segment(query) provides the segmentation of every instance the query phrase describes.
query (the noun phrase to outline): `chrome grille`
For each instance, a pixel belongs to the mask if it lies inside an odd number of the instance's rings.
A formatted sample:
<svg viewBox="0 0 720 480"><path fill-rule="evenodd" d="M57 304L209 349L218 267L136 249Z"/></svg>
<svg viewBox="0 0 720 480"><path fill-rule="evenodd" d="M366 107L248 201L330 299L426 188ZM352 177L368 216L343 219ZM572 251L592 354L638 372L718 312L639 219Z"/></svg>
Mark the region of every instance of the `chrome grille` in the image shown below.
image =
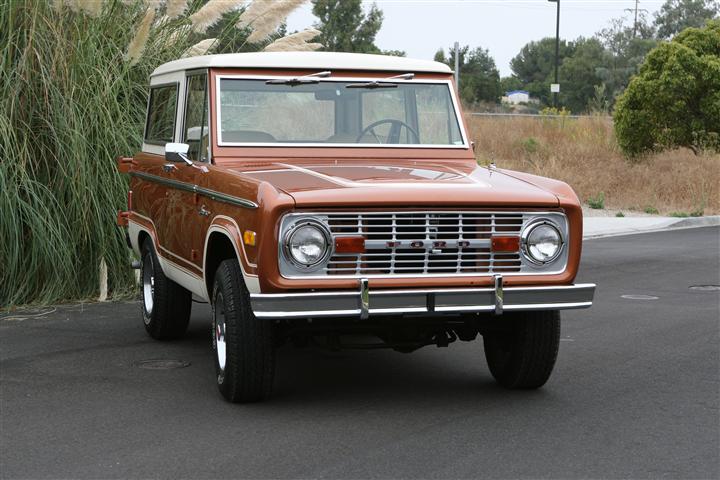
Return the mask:
<svg viewBox="0 0 720 480"><path fill-rule="evenodd" d="M507 253L492 253L489 239L494 235L512 236L520 234L524 218L522 213L450 212L351 213L327 213L327 223L334 237L363 235L367 252L359 254L335 253L323 271L328 275L401 275L424 274L485 274L519 272L522 266L519 252Z"/></svg>

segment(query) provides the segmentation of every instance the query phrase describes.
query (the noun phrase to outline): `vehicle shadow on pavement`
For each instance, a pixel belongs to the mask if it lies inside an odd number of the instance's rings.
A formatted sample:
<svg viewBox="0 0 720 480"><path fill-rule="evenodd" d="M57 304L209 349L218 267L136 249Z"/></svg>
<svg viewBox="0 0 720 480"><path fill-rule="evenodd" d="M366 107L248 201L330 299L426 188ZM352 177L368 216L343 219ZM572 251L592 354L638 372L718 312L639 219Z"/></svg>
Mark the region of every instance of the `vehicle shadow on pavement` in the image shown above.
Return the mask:
<svg viewBox="0 0 720 480"><path fill-rule="evenodd" d="M387 349L332 351L318 346L296 347L289 342L278 349L278 358L273 397L263 405L301 404L305 402L329 407L336 405L348 406L379 402L396 404L396 406L441 403L460 405L470 402L475 405L496 401L505 405L509 402L535 401L554 395L546 391L509 391L498 386L490 374L485 361L481 335L473 342L456 341L446 348L427 346L411 353L402 353ZM212 381L213 359L210 344L210 314L208 310L195 313L184 340L193 350L204 349L205 365L198 366L207 370L207 378Z"/></svg>

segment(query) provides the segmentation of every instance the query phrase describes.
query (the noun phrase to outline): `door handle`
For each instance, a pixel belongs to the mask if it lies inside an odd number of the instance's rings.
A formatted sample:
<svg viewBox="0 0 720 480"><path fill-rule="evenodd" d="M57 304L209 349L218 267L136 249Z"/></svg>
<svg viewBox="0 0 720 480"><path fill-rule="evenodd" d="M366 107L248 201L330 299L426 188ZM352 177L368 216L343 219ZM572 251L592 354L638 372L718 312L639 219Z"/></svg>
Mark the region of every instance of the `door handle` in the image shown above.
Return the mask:
<svg viewBox="0 0 720 480"><path fill-rule="evenodd" d="M209 216L211 213L206 207L205 205L202 205L198 211L198 214L205 217Z"/></svg>

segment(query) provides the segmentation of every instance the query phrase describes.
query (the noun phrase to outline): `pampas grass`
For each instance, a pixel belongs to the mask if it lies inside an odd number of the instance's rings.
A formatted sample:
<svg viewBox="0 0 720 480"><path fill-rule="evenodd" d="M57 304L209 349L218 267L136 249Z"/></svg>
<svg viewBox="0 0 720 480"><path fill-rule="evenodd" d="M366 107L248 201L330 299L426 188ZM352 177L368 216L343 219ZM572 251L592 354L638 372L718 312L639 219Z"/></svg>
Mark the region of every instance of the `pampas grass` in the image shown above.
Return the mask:
<svg viewBox="0 0 720 480"><path fill-rule="evenodd" d="M155 17L155 10L150 7L147 10L135 35L131 41L128 47L127 53L125 58L131 66L137 63L142 55L150 35L150 29Z"/></svg>
<svg viewBox="0 0 720 480"><path fill-rule="evenodd" d="M286 21L289 14L305 3L307 3L307 0L255 0L242 14L237 24L238 28L252 27L252 31L248 37L247 41L251 43L259 43L265 40L277 30L280 25Z"/></svg>
<svg viewBox="0 0 720 480"><path fill-rule="evenodd" d="M195 32L203 34L212 26L220 20L224 14L238 8L246 2L243 0L211 0L189 17Z"/></svg>
<svg viewBox="0 0 720 480"><path fill-rule="evenodd" d="M64 5L74 12L82 12L92 17L98 17L102 10L104 0L53 0L52 3L53 8L57 11L61 11Z"/></svg>
<svg viewBox="0 0 720 480"><path fill-rule="evenodd" d="M97 17L100 15L103 5L103 0L75 0L75 4L78 9L93 17Z"/></svg>
<svg viewBox="0 0 720 480"><path fill-rule="evenodd" d="M148 8L152 8L156 10L158 10L162 5L165 1L166 0L145 0L145 4Z"/></svg>
<svg viewBox="0 0 720 480"><path fill-rule="evenodd" d="M187 8L187 0L168 0L166 6L166 14L169 18L173 19L178 17L184 14Z"/></svg>
<svg viewBox="0 0 720 480"><path fill-rule="evenodd" d="M212 48L213 48L217 40L216 38L210 38L201 41L187 49L182 55L183 58L188 57L204 55Z"/></svg>
<svg viewBox="0 0 720 480"><path fill-rule="evenodd" d="M119 174L114 159L119 155L131 155L140 149L147 97L148 75L160 64L177 58L189 43L163 46L159 43L165 33L153 29L144 51L132 66L122 58L147 12L143 3L138 1L127 7L118 2L106 2L98 18L64 7L57 11L47 0L6 1L0 14L0 89L0 310L19 304L37 304L97 298L100 281L99 263L104 259L107 267L109 296L121 298L135 289L122 231L115 224L116 211L126 209L127 177Z"/></svg>
<svg viewBox="0 0 720 480"><path fill-rule="evenodd" d="M276 40L264 48L264 51L272 52L287 51L314 51L320 49L323 45L319 43L307 43L311 40L319 36L322 33L316 29L306 29L306 30L289 35Z"/></svg>
<svg viewBox="0 0 720 480"><path fill-rule="evenodd" d="M141 147L150 73L158 66L186 54L199 55L222 45L232 45L233 51L254 50L244 43L248 31L236 29L234 16L213 40L195 33L187 12L190 8L203 9L201 0L156 2L140 0L111 1L85 0L27 0L5 2L0 11L0 110L0 310L20 304L38 304L97 298L102 258L107 266L108 295L116 299L134 293L135 283L122 230L115 225L116 211L126 209L128 179L117 171L115 157L134 155Z"/></svg>

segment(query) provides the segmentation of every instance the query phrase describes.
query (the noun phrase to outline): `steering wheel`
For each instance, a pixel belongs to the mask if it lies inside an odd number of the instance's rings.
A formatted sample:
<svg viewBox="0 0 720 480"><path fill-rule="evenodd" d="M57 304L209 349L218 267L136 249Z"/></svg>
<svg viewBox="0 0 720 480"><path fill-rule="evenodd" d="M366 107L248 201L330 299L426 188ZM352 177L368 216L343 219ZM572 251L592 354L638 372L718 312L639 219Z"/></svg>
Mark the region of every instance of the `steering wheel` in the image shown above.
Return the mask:
<svg viewBox="0 0 720 480"><path fill-rule="evenodd" d="M393 119L382 119L371 124L364 128L354 142L359 143L362 138L368 133L372 135L379 144L385 143L388 144L400 144L400 135L402 127L406 128L413 138L415 143L419 144L420 142L418 133L409 125L401 120ZM377 134L374 129L379 126L387 123L391 124L390 130L387 138L387 142L382 142L380 138Z"/></svg>

